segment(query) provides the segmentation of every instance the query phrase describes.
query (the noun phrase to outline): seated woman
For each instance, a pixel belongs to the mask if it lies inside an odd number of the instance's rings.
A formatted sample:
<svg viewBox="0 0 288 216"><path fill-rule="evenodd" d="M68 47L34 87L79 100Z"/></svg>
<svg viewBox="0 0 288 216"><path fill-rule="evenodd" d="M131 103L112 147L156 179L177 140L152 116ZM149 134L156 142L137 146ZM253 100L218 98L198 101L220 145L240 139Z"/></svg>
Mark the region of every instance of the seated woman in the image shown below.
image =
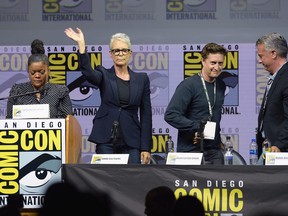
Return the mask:
<svg viewBox="0 0 288 216"><path fill-rule="evenodd" d="M31 54L28 60L28 72L30 81L24 83L14 84L10 91L9 98L7 102L7 113L6 118L12 118L13 105L41 104L49 104L50 110L50 118L66 118L67 115L72 114L72 104L71 100L69 96L69 90L66 85L61 85L49 83L49 61L47 55L45 55L45 51L43 43L41 40L35 39L31 44Z"/></svg>

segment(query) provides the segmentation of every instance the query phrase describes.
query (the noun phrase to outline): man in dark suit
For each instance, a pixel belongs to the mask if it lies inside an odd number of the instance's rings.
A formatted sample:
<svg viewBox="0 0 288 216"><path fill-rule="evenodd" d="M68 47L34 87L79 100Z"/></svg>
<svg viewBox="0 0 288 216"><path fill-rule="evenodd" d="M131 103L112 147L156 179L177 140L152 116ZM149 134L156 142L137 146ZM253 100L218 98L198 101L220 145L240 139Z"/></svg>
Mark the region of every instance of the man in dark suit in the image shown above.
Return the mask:
<svg viewBox="0 0 288 216"><path fill-rule="evenodd" d="M287 52L287 42L283 36L278 33L269 33L259 38L256 43L258 55L258 62L263 65L265 69L269 72L267 87L263 99L258 118L258 128L257 135L258 151L259 157L262 152L262 144L265 139L269 140L271 144L271 152L285 152L288 148L288 75Z"/></svg>
<svg viewBox="0 0 288 216"><path fill-rule="evenodd" d="M150 94L150 82L147 73L134 73L128 66L132 54L130 38L125 33L119 33L112 35L110 42L110 56L113 61L113 65L109 70L102 66L98 66L93 70L91 66L89 56L85 49L85 44L84 35L78 27L75 31L69 27L65 32L68 37L77 42L79 50L79 64L81 72L89 82L99 88L101 97L101 103L93 122L93 128L88 140L97 144L96 149L96 154L129 153L129 163L143 163L147 164L150 162L152 139L152 112Z"/></svg>

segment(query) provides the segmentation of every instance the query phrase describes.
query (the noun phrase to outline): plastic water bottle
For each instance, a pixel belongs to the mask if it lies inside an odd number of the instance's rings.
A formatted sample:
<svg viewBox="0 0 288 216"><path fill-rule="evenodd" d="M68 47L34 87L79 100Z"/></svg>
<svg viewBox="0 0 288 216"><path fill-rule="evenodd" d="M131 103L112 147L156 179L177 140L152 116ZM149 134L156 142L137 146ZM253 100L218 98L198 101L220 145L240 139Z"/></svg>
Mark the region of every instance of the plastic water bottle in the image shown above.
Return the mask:
<svg viewBox="0 0 288 216"><path fill-rule="evenodd" d="M250 145L250 149L249 153L250 151L249 157L250 155L249 162L250 160L250 165L257 165L258 163L258 146L256 142L256 139L254 138L252 139L251 140Z"/></svg>
<svg viewBox="0 0 288 216"><path fill-rule="evenodd" d="M230 136L226 136L225 148L224 159L224 164L227 165L233 165L233 145L231 141Z"/></svg>
<svg viewBox="0 0 288 216"><path fill-rule="evenodd" d="M174 152L174 143L171 136L169 136L167 141L166 142L166 158L168 154L170 152Z"/></svg>

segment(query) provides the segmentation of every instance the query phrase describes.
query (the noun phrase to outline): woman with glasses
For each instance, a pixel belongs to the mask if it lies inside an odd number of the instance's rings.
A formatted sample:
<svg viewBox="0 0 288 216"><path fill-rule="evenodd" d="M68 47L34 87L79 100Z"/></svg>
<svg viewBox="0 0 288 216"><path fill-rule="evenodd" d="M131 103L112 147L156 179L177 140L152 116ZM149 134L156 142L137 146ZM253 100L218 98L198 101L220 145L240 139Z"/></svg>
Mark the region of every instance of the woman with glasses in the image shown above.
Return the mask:
<svg viewBox="0 0 288 216"><path fill-rule="evenodd" d="M78 28L74 31L71 27L64 30L67 37L72 39L78 44L79 66L82 73L90 83L95 85L99 88L101 97L101 103L96 115L93 120L93 127L88 140L96 144L96 154L129 154L129 158L128 163L143 163L148 164L150 161L150 156L152 141L152 115L150 95L150 82L147 73L135 73L127 66L132 56L131 44L129 36L123 33L117 33L111 36L109 47L110 49L109 54L113 62L113 66L108 69L100 65L93 70L91 66L89 56L85 49L85 41L83 32Z"/></svg>

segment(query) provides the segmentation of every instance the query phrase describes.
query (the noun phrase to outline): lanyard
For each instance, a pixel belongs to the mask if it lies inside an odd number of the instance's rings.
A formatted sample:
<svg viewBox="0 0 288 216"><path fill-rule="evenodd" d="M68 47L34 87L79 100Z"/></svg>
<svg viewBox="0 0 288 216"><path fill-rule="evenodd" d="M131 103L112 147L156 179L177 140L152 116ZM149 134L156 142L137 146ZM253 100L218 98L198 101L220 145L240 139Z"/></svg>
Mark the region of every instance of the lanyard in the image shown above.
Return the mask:
<svg viewBox="0 0 288 216"><path fill-rule="evenodd" d="M211 121L213 115L212 110L215 104L216 100L216 79L214 82L214 95L213 93L214 99L214 103L212 107L211 104L210 99L209 97L205 82L201 72L200 71L199 75L201 79L204 90L208 104L209 110L209 121Z"/></svg>

